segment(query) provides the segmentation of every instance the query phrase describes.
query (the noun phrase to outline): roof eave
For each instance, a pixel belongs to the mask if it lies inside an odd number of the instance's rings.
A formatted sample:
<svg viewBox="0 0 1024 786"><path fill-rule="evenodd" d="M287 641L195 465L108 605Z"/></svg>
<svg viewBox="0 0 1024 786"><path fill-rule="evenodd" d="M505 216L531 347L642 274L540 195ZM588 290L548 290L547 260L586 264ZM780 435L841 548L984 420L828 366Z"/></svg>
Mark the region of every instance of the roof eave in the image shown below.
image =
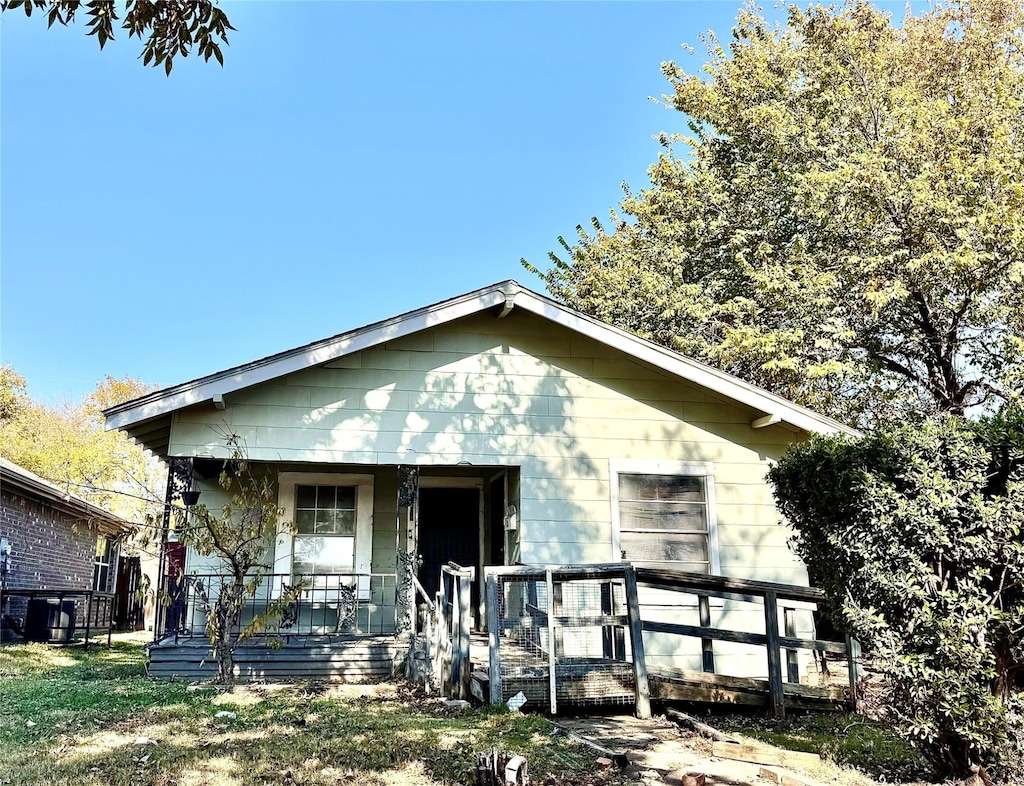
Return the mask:
<svg viewBox="0 0 1024 786"><path fill-rule="evenodd" d="M316 343L275 355L151 394L104 411L107 429L121 429L190 406L212 400L214 396L223 395L328 362L495 306L504 304L506 298L517 294L509 290L510 281L342 334Z"/></svg>
<svg viewBox="0 0 1024 786"><path fill-rule="evenodd" d="M241 389L300 371L500 305L504 306L503 315L513 307L520 308L621 351L679 378L709 389L789 426L811 433L860 435L859 431L759 388L735 377L569 308L512 281L505 281L473 292L307 345L157 392L111 408L104 412L108 429L129 429L133 426Z"/></svg>
<svg viewBox="0 0 1024 786"><path fill-rule="evenodd" d="M0 476L7 487L13 487L21 492L31 494L44 500L49 504L71 515L82 516L94 521L109 534L131 530L136 525L77 496L62 492L59 488L19 467L15 469L5 466L0 466Z"/></svg>

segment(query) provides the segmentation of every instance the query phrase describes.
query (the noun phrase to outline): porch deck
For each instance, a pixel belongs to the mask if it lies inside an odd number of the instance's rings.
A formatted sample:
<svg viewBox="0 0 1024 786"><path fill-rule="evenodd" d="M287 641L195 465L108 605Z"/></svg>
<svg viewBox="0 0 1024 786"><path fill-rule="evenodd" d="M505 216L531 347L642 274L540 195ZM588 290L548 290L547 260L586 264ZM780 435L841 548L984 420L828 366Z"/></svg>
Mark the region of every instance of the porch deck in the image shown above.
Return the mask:
<svg viewBox="0 0 1024 786"><path fill-rule="evenodd" d="M342 682L360 682L382 680L402 672L408 652L408 643L391 636L289 636L278 648L260 638L241 643L235 655L236 677L244 681L263 681L285 679L317 679ZM150 676L168 679L205 680L215 676L216 666L208 641L201 637L164 640L150 646L148 669Z"/></svg>
<svg viewBox="0 0 1024 786"><path fill-rule="evenodd" d="M647 670L652 701L737 705L767 708L771 706L769 681L688 670L657 668ZM556 697L559 702L577 707L632 705L635 701L635 683L632 663L599 659L577 659L558 665ZM816 711L842 711L849 708L851 692L842 682L846 676L837 668L831 684L811 684L814 675L808 675L808 682L784 684L785 705L794 709ZM517 672L502 678L502 700L506 701L521 690L532 708L548 705L549 665L546 659L523 652ZM489 646L486 632L473 631L470 645L472 668L470 690L475 698L484 703L489 702Z"/></svg>

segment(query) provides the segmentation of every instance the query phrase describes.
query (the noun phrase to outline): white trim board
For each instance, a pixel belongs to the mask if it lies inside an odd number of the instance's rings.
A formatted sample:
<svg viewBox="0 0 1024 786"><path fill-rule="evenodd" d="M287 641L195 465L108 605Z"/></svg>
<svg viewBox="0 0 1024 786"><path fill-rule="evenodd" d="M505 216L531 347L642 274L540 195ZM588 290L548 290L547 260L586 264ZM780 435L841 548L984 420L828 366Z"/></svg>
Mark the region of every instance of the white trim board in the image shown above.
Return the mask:
<svg viewBox="0 0 1024 786"><path fill-rule="evenodd" d="M364 327L153 393L108 409L104 412L107 428L126 428L199 403L221 401L230 404L226 397L232 392L327 363L370 348L500 306L496 319L513 308L519 308L635 358L669 375L712 391L719 396L746 405L761 414L754 420L761 422L778 422L807 432L859 434L844 424L795 404L737 378L571 309L509 280Z"/></svg>
<svg viewBox="0 0 1024 786"><path fill-rule="evenodd" d="M285 512L275 540L274 555L274 574L293 574L294 534L291 528L294 524L296 485L356 486L356 528L353 573L367 574L360 577L358 590L360 600L370 599L369 575L371 571L373 523L373 492L374 476L370 474L282 472L278 477L278 506Z"/></svg>
<svg viewBox="0 0 1024 786"><path fill-rule="evenodd" d="M709 562L710 575L721 575L720 554L715 499L715 483L714 464L709 462L700 462L634 459L609 459L609 479L612 531L612 562L622 562L619 501L619 490L618 475L623 474L672 475L677 476L700 477L704 479L707 515Z"/></svg>

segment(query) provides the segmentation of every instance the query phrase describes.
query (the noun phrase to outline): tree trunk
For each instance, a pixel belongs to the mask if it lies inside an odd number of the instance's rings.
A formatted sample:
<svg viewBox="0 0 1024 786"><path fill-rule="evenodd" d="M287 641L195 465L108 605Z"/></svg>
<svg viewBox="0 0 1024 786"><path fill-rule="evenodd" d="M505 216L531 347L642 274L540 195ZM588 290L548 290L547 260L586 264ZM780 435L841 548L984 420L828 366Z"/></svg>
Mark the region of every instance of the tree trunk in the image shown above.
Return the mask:
<svg viewBox="0 0 1024 786"><path fill-rule="evenodd" d="M239 625L244 594L244 586L237 582L223 586L216 602L216 612L217 638L214 650L217 663L217 683L229 687L234 684L234 652L237 646L238 636L236 629Z"/></svg>
<svg viewBox="0 0 1024 786"><path fill-rule="evenodd" d="M1013 655L1011 646L1009 641L1002 639L994 645L995 661L995 676L992 686L992 694L1005 704L1009 702L1015 693L1016 673L1018 669L1018 665Z"/></svg>
<svg viewBox="0 0 1024 786"><path fill-rule="evenodd" d="M234 669L233 648L228 638L222 637L218 642L215 649L217 664L217 683L229 688L233 686L234 682Z"/></svg>

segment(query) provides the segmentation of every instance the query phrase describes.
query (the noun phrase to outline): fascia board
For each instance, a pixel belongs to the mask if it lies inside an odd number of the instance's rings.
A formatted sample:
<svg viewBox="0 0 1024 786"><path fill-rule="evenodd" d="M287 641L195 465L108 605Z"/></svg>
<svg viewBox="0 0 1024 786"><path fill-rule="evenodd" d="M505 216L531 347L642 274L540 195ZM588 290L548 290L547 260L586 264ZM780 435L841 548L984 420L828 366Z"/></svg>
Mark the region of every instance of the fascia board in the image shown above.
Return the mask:
<svg viewBox="0 0 1024 786"><path fill-rule="evenodd" d="M672 375L708 389L766 414L777 414L785 423L808 432L826 434L841 433L856 436L859 432L845 425L762 390L726 373L685 357L610 325L588 318L524 289L516 296L515 305L594 340L637 358Z"/></svg>
<svg viewBox="0 0 1024 786"><path fill-rule="evenodd" d="M196 380L112 409L105 414L107 429L123 428L248 387L326 363L499 305L520 308L636 358L670 375L698 385L767 415L777 416L786 424L811 433L860 435L858 431L747 383L735 377L575 311L510 281L508 281L334 337Z"/></svg>
<svg viewBox="0 0 1024 786"><path fill-rule="evenodd" d="M209 376L168 391L165 395L140 400L138 404L109 412L106 416L106 429L119 429L147 420L245 388L301 371L461 318L504 303L507 293L501 288L486 290L467 298L447 302L332 338L298 350L285 353Z"/></svg>
<svg viewBox="0 0 1024 786"><path fill-rule="evenodd" d="M51 506L69 514L79 517L86 516L103 525L112 533L131 529L134 525L126 520L77 496L65 492L58 487L37 476L5 467L0 467L0 478L5 486L16 488L20 494L29 494L47 501Z"/></svg>

